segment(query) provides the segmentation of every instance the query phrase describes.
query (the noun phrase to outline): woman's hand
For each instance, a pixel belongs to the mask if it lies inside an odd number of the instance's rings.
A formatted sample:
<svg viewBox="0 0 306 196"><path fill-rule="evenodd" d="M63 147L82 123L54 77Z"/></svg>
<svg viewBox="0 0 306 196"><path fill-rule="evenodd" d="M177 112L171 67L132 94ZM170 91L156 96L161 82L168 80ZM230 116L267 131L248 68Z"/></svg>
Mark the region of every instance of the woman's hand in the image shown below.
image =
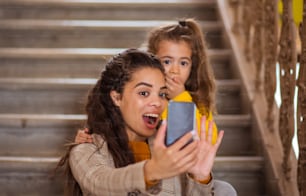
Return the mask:
<svg viewBox="0 0 306 196"><path fill-rule="evenodd" d="M186 146L185 146L188 141L192 138L195 133L190 133L192 132L186 134L176 142L169 147L165 146L166 121L164 121L159 129L156 137L153 144L152 156L150 160L148 160L144 167L145 174L145 178L150 181L160 180L166 178L172 177L178 175L187 171L191 169L196 164L197 160L197 155L198 153L197 148L198 142L194 141Z"/></svg>
<svg viewBox="0 0 306 196"><path fill-rule="evenodd" d="M204 181L210 178L210 174L213 167L215 156L216 158L216 153L222 141L223 135L224 135L224 131L222 130L219 132L216 143L212 144L213 123L214 122L210 121L208 127L208 133L206 130L206 118L204 115L201 119L201 131L200 140L198 146L197 162L188 172L192 175L194 179L200 181Z"/></svg>
<svg viewBox="0 0 306 196"><path fill-rule="evenodd" d="M92 137L88 132L89 132L88 128L86 128L82 130L78 130L77 134L75 138L75 143L79 144L84 143L91 143L93 142Z"/></svg>
<svg viewBox="0 0 306 196"><path fill-rule="evenodd" d="M166 84L168 96L169 99L172 99L181 93L185 91L185 89L184 82L180 81L178 77L176 76L171 75L167 74L166 77Z"/></svg>

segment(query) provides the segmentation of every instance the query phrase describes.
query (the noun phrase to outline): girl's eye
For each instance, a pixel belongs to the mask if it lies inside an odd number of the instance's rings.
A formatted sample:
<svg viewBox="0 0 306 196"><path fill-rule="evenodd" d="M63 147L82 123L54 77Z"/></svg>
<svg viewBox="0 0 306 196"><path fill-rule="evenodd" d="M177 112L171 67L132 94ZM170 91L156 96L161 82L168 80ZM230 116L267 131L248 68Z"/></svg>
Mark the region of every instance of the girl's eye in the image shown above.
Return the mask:
<svg viewBox="0 0 306 196"><path fill-rule="evenodd" d="M140 93L139 91L139 95L146 97L149 95L149 92L145 91L141 91Z"/></svg>
<svg viewBox="0 0 306 196"><path fill-rule="evenodd" d="M181 64L183 66L188 66L189 64L190 63L186 61L182 61Z"/></svg>
<svg viewBox="0 0 306 196"><path fill-rule="evenodd" d="M164 65L168 65L172 62L169 60L163 60L162 63Z"/></svg>

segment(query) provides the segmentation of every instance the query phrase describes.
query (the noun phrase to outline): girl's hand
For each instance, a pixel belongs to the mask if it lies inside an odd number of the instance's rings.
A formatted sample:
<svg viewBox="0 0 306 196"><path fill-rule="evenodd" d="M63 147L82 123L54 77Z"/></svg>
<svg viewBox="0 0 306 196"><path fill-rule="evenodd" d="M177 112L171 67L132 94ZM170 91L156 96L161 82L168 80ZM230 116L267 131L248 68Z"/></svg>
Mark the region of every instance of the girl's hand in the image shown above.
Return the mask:
<svg viewBox="0 0 306 196"><path fill-rule="evenodd" d="M206 131L206 118L204 115L201 119L201 132L200 139L198 147L198 152L197 157L198 157L196 165L193 166L188 172L192 175L194 179L200 181L204 181L210 178L210 174L213 167L215 156L216 158L216 153L221 143L224 133L223 129L219 132L216 143L212 144L213 123L211 120L209 123L208 130L208 134Z"/></svg>
<svg viewBox="0 0 306 196"><path fill-rule="evenodd" d="M90 131L86 128L82 130L78 130L77 134L75 138L75 143L79 144L84 143L91 143L93 142L92 137L89 133L88 135L88 131Z"/></svg>
<svg viewBox="0 0 306 196"><path fill-rule="evenodd" d="M185 91L185 89L184 82L180 81L178 77L168 74L166 76L166 84L168 96L169 99L172 99L181 93Z"/></svg>
<svg viewBox="0 0 306 196"><path fill-rule="evenodd" d="M188 133L186 134L176 142L169 147L165 146L166 121L164 121L159 129L156 137L154 141L151 159L147 161L144 167L145 174L145 178L150 181L159 180L175 176L185 172L195 165L197 161L197 153L198 155L197 146L198 144L196 140L186 146L185 145L193 136L194 133Z"/></svg>

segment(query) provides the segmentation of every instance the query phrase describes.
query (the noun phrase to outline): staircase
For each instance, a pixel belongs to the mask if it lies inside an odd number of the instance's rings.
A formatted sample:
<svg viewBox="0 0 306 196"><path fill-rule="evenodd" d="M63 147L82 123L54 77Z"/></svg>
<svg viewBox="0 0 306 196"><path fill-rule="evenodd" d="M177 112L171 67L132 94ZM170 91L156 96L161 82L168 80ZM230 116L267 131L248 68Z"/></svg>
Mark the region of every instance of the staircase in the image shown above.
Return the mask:
<svg viewBox="0 0 306 196"><path fill-rule="evenodd" d="M1 0L0 5L0 153L0 179L1 195L63 195L63 181L60 176L55 177L50 175L60 157L64 151L64 144L75 136L77 129L82 127L86 118L84 114L84 102L88 90L94 84L99 73L107 59L128 47L139 47L145 40L148 30L158 25L169 23L183 17L194 17L200 21L209 47L209 55L217 81L217 105L218 113L215 117L218 127L225 130L225 135L215 163L214 174L217 178L230 182L236 189L240 196L249 196L270 195L265 187L266 181L265 163L260 140L257 131L258 127L253 123L250 102L247 97L238 72L236 62L223 25L215 0L204 0L138 1L128 0L124 1L94 0L89 1L69 0Z"/></svg>

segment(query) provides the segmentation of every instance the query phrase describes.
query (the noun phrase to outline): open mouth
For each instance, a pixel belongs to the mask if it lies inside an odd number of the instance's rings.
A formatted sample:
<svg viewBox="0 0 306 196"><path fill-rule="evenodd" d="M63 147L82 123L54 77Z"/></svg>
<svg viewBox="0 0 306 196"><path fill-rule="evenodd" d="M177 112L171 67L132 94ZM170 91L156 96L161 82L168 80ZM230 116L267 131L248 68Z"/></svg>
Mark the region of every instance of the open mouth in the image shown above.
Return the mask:
<svg viewBox="0 0 306 196"><path fill-rule="evenodd" d="M148 127L152 128L156 126L159 119L159 115L157 114L145 114L144 113L143 118L145 122Z"/></svg>

